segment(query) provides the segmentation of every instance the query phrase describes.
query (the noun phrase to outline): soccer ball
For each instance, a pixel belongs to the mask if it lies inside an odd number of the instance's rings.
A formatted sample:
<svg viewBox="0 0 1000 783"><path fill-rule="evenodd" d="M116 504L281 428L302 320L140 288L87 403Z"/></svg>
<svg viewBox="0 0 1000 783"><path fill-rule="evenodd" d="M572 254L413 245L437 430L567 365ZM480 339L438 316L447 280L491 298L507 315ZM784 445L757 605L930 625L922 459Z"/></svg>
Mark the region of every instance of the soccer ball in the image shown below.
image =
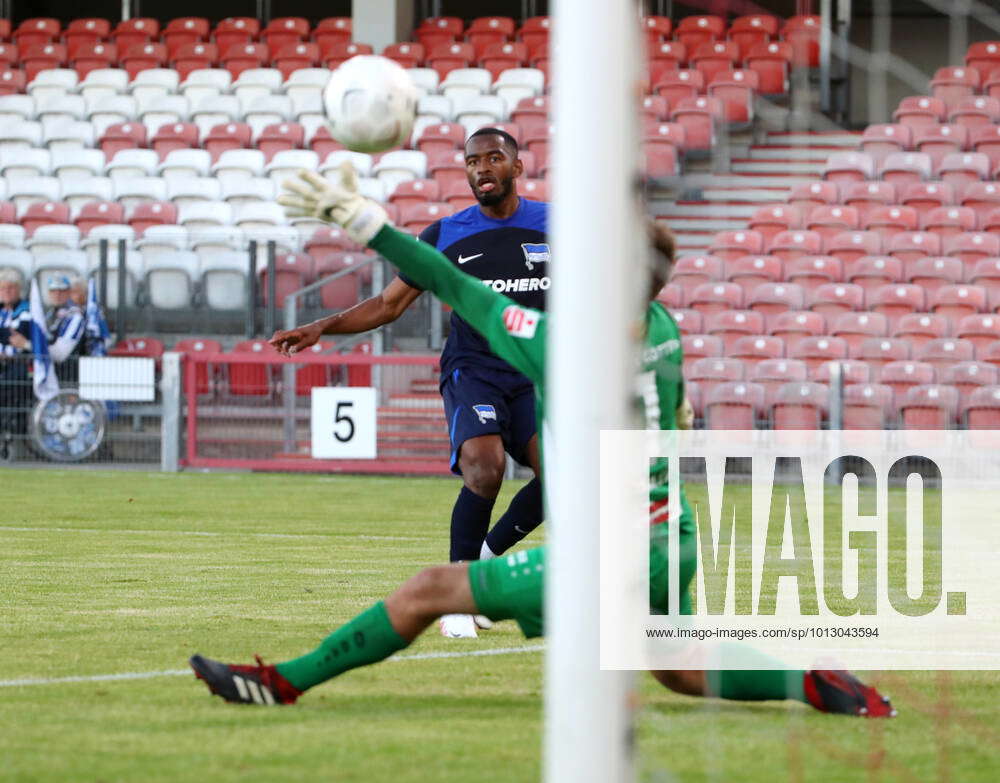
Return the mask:
<svg viewBox="0 0 1000 783"><path fill-rule="evenodd" d="M405 143L411 133L415 117L418 93L409 76L402 67L387 58L371 55L358 55L341 64L332 74L323 92L323 101L331 135L350 150L369 153L382 151Z"/></svg>

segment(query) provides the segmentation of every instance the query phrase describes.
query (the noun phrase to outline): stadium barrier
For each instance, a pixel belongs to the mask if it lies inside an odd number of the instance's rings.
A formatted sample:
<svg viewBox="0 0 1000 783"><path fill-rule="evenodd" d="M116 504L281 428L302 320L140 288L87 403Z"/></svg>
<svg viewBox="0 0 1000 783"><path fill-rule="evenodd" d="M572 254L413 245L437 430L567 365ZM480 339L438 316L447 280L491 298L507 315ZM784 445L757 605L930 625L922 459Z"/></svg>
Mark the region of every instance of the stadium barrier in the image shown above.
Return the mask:
<svg viewBox="0 0 1000 783"><path fill-rule="evenodd" d="M438 357L397 354L375 356L362 353L338 354L332 346L321 345L289 359L270 351L239 353L202 352L177 358L165 354L164 401L164 469L173 469L171 457L176 445L176 467L333 472L443 474L449 473L449 444L441 399L437 392ZM326 456L330 451L321 452L313 436L324 437L338 457ZM367 453L359 444L371 443ZM179 375L172 369L176 364L182 369Z"/></svg>

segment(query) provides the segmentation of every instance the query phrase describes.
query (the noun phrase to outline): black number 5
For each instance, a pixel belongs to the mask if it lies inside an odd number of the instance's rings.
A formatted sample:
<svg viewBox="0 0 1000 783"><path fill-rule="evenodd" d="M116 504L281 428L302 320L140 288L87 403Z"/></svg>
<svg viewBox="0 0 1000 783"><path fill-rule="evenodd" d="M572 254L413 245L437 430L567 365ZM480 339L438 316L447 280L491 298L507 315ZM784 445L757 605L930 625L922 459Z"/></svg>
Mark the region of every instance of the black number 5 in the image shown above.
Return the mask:
<svg viewBox="0 0 1000 783"><path fill-rule="evenodd" d="M338 402L336 408L335 421L338 426L341 422L346 422L347 426L347 434L343 435L339 432L335 430L333 434L338 441L343 443L351 440L355 433L355 427L353 419L349 416L341 412L343 408L351 408L354 402Z"/></svg>

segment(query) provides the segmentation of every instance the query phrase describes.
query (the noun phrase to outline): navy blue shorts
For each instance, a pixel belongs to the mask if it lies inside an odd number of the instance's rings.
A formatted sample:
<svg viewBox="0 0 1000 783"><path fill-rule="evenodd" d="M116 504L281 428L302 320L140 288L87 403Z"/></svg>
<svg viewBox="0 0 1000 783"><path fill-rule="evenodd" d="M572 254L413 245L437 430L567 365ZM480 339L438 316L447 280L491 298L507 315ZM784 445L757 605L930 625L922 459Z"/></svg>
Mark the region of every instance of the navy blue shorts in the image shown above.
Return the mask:
<svg viewBox="0 0 1000 783"><path fill-rule="evenodd" d="M536 431L535 401L533 384L519 374L486 370L456 369L442 381L441 388L451 445L451 470L460 476L458 457L461 446L467 439L498 433L501 437L506 451L520 464L526 465L526 446Z"/></svg>

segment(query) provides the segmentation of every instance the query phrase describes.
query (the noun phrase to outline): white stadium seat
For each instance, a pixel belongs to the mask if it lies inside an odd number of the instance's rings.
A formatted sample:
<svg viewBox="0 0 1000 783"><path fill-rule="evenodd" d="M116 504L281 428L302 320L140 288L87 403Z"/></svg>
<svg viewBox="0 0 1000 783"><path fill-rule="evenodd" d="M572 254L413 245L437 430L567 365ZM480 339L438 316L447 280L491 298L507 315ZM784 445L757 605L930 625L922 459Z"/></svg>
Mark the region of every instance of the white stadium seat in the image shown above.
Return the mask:
<svg viewBox="0 0 1000 783"><path fill-rule="evenodd" d="M38 177L50 175L52 171L51 158L51 153L46 149L31 148L27 149L10 150L0 151L0 176L9 178L18 177Z"/></svg>
<svg viewBox="0 0 1000 783"><path fill-rule="evenodd" d="M76 121L83 120L87 115L86 99L79 95L65 94L63 95L48 95L38 98L36 113L37 119L44 123L57 119L69 121Z"/></svg>
<svg viewBox="0 0 1000 783"><path fill-rule="evenodd" d="M237 207L242 204L265 201L269 202L274 201L277 195L277 185L271 180L266 178L250 177L238 177L222 180L222 199Z"/></svg>
<svg viewBox="0 0 1000 783"><path fill-rule="evenodd" d="M60 193L60 183L56 178L47 176L41 177L29 177L7 178L7 199L14 202L20 213L30 204L48 201L57 201Z"/></svg>
<svg viewBox="0 0 1000 783"><path fill-rule="evenodd" d="M406 70L414 84L422 93L427 94L436 93L440 80L438 72L432 68L410 68Z"/></svg>
<svg viewBox="0 0 1000 783"><path fill-rule="evenodd" d="M159 162L159 157L154 150L136 148L120 149L106 165L106 175L113 180L138 177L149 177L155 173Z"/></svg>
<svg viewBox="0 0 1000 783"><path fill-rule="evenodd" d="M0 224L0 247L5 255L9 249L22 249L24 246L26 232L22 226L15 224ZM0 265L4 264L3 256L0 256Z"/></svg>
<svg viewBox="0 0 1000 783"><path fill-rule="evenodd" d="M137 250L141 250L146 258L147 266L150 258L161 253L167 253L178 251L187 250L189 246L189 238L188 231L185 227L171 224L149 226L145 231L142 237L136 239L134 245Z"/></svg>
<svg viewBox="0 0 1000 783"><path fill-rule="evenodd" d="M163 179L156 177L132 177L113 180L114 199L125 206L127 210L144 201L166 201L166 184Z"/></svg>
<svg viewBox="0 0 1000 783"><path fill-rule="evenodd" d="M268 177L278 185L285 180L295 176L300 169L307 169L311 171L316 171L319 165L319 154L311 150L293 150L278 151L265 167L265 171Z"/></svg>
<svg viewBox="0 0 1000 783"><path fill-rule="evenodd" d="M489 70L478 68L458 68L449 72L438 88L441 94L453 99L457 96L475 95L489 92L492 81L492 76Z"/></svg>
<svg viewBox="0 0 1000 783"><path fill-rule="evenodd" d="M274 202L253 202L242 204L234 208L234 224L243 229L245 233L262 226L280 226L285 225L286 221L282 207Z"/></svg>
<svg viewBox="0 0 1000 783"><path fill-rule="evenodd" d="M319 169L320 174L327 177L346 160L352 164L359 177L368 177L372 175L373 157L366 153L355 152L347 150L338 150L329 153L324 161L320 164Z"/></svg>
<svg viewBox="0 0 1000 783"><path fill-rule="evenodd" d="M74 92L79 82L79 78L76 70L55 68L43 70L27 85L26 90L29 95L39 100L58 95Z"/></svg>
<svg viewBox="0 0 1000 783"><path fill-rule="evenodd" d="M100 96L126 93L128 81L128 74L124 69L109 68L90 71L78 85L79 92L87 100Z"/></svg>
<svg viewBox="0 0 1000 783"><path fill-rule="evenodd" d="M99 149L90 149L56 148L51 151L51 169L53 174L60 179L66 179L101 176L105 170L106 162L104 153Z"/></svg>
<svg viewBox="0 0 1000 783"><path fill-rule="evenodd" d="M201 294L205 304L212 309L230 310L241 309L246 306L248 289L247 283L248 259L247 254L242 252L232 252L228 253L218 253L201 257Z"/></svg>
<svg viewBox="0 0 1000 783"><path fill-rule="evenodd" d="M231 182L239 179L256 178L262 177L264 172L265 156L262 151L254 149L234 149L224 151L212 167L212 174L224 182Z"/></svg>
<svg viewBox="0 0 1000 783"><path fill-rule="evenodd" d="M189 101L186 97L179 95L171 95L157 96L143 96L138 98L138 118L147 128L150 139L162 125L173 124L187 121L190 113Z"/></svg>
<svg viewBox="0 0 1000 783"><path fill-rule="evenodd" d="M186 251L159 252L151 257L144 253L145 271L145 285L150 305L158 309L184 309L190 307L195 284L200 278L200 260L196 253Z"/></svg>
<svg viewBox="0 0 1000 783"><path fill-rule="evenodd" d="M185 226L189 229L233 225L233 207L227 203L220 201L189 201L178 207L178 223Z"/></svg>
<svg viewBox="0 0 1000 783"><path fill-rule="evenodd" d="M64 149L75 149L79 150L91 148L95 145L95 127L90 121L70 121L65 120L46 123L42 133L44 145L51 150Z"/></svg>
<svg viewBox="0 0 1000 783"><path fill-rule="evenodd" d="M208 151L201 149L178 149L170 152L158 165L156 170L158 174L166 179L172 179L176 177L208 177L210 172L211 156Z"/></svg>
<svg viewBox="0 0 1000 783"><path fill-rule="evenodd" d="M217 179L210 177L201 177L180 176L166 179L167 198L181 209L187 205L199 203L211 203L218 202L221 198L221 184Z"/></svg>
<svg viewBox="0 0 1000 783"><path fill-rule="evenodd" d="M437 123L451 122L453 116L454 108L451 99L446 96L431 94L423 96L419 99L417 108L418 116L422 116L433 117Z"/></svg>
<svg viewBox="0 0 1000 783"><path fill-rule="evenodd" d="M73 177L60 179L60 198L69 205L72 211L77 211L86 203L97 200L104 201L114 200L114 188L110 178L95 176L93 177Z"/></svg>
<svg viewBox="0 0 1000 783"><path fill-rule="evenodd" d="M19 149L42 146L42 128L41 123L33 121L9 120L0 120L0 150L7 149Z"/></svg>

